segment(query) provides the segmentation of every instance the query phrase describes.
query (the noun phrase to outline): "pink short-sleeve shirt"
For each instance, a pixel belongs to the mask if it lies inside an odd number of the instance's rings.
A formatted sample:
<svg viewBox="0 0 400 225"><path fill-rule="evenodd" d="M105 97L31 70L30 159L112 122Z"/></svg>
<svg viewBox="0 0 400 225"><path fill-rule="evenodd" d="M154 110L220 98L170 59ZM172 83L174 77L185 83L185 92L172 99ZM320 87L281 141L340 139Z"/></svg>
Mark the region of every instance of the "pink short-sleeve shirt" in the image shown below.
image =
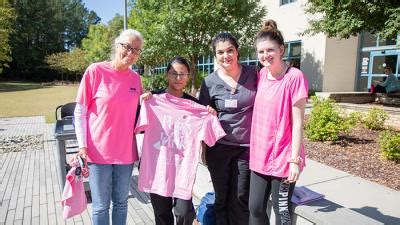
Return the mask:
<svg viewBox="0 0 400 225"><path fill-rule="evenodd" d="M167 93L162 94L154 94L152 98L143 102L141 107L140 114L135 132L145 131L142 150L141 160L138 183L138 189L144 192L153 193L167 197L174 197L187 200L192 199L192 192L201 151L201 141L203 141L209 146L213 146L217 140L226 135L220 124L217 117L209 113L205 107L190 100L175 97Z"/></svg>
<svg viewBox="0 0 400 225"><path fill-rule="evenodd" d="M292 147L292 108L295 103L301 99L308 97L308 84L304 74L296 68L291 67L283 77L277 80L271 80L267 78L268 71L265 67L260 71L258 87L254 107L251 130L250 147L250 169L262 174L278 177L288 177L289 169L289 165L288 161L291 159ZM304 146L301 146L300 157L303 159L299 169L303 170L305 160Z"/></svg>
<svg viewBox="0 0 400 225"><path fill-rule="evenodd" d="M132 163L138 159L136 144L136 140L134 137L134 129L135 117L140 95L142 91L140 76L135 72L129 69L122 72L114 70L108 62L101 62L90 65L82 78L77 97L76 102L88 107L87 116L88 125L87 136L88 162L103 164L128 164Z"/></svg>

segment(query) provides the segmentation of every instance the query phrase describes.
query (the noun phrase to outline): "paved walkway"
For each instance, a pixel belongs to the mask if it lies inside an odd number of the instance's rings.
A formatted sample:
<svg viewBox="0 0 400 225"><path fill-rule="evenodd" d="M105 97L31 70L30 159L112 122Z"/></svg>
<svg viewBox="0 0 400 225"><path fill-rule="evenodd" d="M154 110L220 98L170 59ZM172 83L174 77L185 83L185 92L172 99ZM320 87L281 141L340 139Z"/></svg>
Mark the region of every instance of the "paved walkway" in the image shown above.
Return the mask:
<svg viewBox="0 0 400 225"><path fill-rule="evenodd" d="M5 224L38 224L42 225L49 224L91 224L91 204L88 204L88 209L81 215L65 221L62 217L62 208L60 203L61 191L58 182L54 152L56 148L54 137L54 124L45 124L44 117L0 118L0 139L10 137L32 135L38 135L42 140L43 146L40 150L27 148L20 152L12 152L0 154L0 225ZM141 193L136 190L138 172L136 167L133 173L130 191L128 214L128 224L154 224L152 208L147 194Z"/></svg>

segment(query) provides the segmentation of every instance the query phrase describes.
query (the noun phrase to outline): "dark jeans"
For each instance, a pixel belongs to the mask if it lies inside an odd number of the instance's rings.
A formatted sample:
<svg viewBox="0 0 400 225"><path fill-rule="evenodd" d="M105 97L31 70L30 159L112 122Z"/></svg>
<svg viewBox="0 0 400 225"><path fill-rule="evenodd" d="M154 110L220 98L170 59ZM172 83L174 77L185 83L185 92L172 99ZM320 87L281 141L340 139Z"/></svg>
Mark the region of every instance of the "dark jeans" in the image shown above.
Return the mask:
<svg viewBox="0 0 400 225"><path fill-rule="evenodd" d="M290 208L291 210L291 198L295 187L295 183L290 183L290 184L283 182L283 178L276 177L264 175L253 171L251 172L250 191L249 203L250 217L250 225L270 225L269 219L266 213L267 205L270 194L272 198L272 205L274 210L276 221L276 225L290 225L291 223Z"/></svg>
<svg viewBox="0 0 400 225"><path fill-rule="evenodd" d="M217 144L211 148L207 148L206 155L207 166L210 173L215 193L215 203L216 225L225 225L229 224L234 225L238 224L243 225L248 224L249 213L248 208L249 189L250 179L250 173L248 161L249 148L245 147Z"/></svg>
<svg viewBox="0 0 400 225"><path fill-rule="evenodd" d="M377 93L386 93L386 88L380 85L376 85L374 88L374 91L372 92Z"/></svg>
<svg viewBox="0 0 400 225"><path fill-rule="evenodd" d="M151 193L150 196L154 212L156 225L174 225L174 217L172 211L173 208L176 220L176 225L192 225L193 221L195 217L195 212L192 200L185 200L177 198L166 197Z"/></svg>

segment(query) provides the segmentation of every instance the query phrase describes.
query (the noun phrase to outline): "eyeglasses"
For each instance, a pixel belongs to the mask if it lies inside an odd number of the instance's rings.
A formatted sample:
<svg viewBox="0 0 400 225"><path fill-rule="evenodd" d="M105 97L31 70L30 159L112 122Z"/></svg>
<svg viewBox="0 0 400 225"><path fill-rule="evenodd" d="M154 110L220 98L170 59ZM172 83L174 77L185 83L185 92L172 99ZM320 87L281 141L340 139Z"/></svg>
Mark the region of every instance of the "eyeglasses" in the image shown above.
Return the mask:
<svg viewBox="0 0 400 225"><path fill-rule="evenodd" d="M119 43L126 51L131 52L135 54L140 54L142 53L142 49L132 47L128 44L124 43Z"/></svg>
<svg viewBox="0 0 400 225"><path fill-rule="evenodd" d="M182 78L186 78L189 77L189 73L182 73L172 72L167 73L172 77L176 79L177 77L178 79L178 76Z"/></svg>

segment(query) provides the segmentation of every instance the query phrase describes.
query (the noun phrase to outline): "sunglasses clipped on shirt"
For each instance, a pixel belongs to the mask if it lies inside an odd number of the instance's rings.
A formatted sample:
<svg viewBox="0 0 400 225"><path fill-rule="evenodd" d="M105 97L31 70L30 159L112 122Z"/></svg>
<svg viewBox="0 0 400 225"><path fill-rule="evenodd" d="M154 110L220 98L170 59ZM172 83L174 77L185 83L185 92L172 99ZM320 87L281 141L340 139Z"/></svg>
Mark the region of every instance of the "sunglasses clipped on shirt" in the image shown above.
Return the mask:
<svg viewBox="0 0 400 225"><path fill-rule="evenodd" d="M140 54L142 53L142 49L136 48L133 47L126 43L119 43L126 51L131 52L135 54Z"/></svg>

